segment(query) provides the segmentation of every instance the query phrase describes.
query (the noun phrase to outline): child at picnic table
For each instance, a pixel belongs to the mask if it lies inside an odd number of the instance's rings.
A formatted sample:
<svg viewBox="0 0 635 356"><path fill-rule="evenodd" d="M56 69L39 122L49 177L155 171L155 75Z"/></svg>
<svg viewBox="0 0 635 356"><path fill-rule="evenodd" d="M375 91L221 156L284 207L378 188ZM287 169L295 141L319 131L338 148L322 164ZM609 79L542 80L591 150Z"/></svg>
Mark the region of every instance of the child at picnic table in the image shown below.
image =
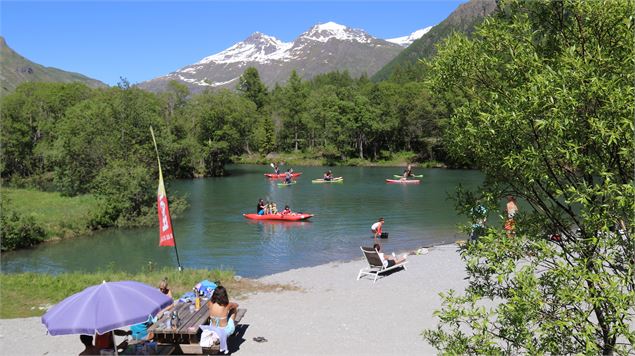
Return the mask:
<svg viewBox="0 0 635 356"><path fill-rule="evenodd" d="M80 340L84 346L86 348L81 352L79 354L80 356L83 355L96 355L100 353L100 352L99 348L95 347L93 344L93 336L89 335L80 335Z"/></svg>

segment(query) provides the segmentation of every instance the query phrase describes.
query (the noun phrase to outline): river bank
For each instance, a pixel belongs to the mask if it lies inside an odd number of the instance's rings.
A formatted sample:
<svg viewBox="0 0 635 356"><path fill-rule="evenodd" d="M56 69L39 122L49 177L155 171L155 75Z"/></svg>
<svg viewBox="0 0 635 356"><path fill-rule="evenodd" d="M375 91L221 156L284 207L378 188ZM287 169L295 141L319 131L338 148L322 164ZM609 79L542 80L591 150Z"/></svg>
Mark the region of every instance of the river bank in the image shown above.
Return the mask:
<svg viewBox="0 0 635 356"><path fill-rule="evenodd" d="M378 160L374 160L355 158L351 158L343 160L336 160L323 157L310 153L300 153L271 153L266 155L254 154L244 154L240 156L233 157L233 164L248 164L269 165L274 162L284 162L286 166L328 166L351 167L406 167L409 163L415 168L447 168L446 163L435 161L430 161L416 162L416 154L412 152L399 152Z"/></svg>
<svg viewBox="0 0 635 356"><path fill-rule="evenodd" d="M408 269L395 272L378 280L375 284L367 278L356 280L359 270L368 265L359 252L360 257L348 262L334 262L314 267L296 269L259 278L258 283L294 285L298 290L279 290L250 293L235 299L247 312L239 328L239 333L230 340L230 351L238 355L311 355L315 354L344 355L417 355L438 353L420 335L422 330L435 327L436 323L433 313L441 304L437 293L453 289L461 292L467 284L465 269L455 245L444 245L429 248L429 254L408 256ZM83 349L77 335L49 336L38 318L0 319L0 339L4 353L30 355L62 355L77 354ZM259 336L266 338L268 342L257 342L252 339Z"/></svg>

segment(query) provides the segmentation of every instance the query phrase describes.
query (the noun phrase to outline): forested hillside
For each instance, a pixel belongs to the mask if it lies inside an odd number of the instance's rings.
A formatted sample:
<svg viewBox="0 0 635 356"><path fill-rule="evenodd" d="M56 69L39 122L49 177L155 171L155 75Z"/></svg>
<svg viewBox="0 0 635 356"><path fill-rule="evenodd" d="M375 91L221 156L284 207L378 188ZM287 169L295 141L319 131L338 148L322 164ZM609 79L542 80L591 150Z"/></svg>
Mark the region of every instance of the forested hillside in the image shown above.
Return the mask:
<svg viewBox="0 0 635 356"><path fill-rule="evenodd" d="M436 46L453 33L461 33L469 35L482 20L494 12L496 8L496 0L473 0L461 5L444 20L440 23L434 26L430 31L414 42L381 69L377 73L372 76L373 81L379 81L388 79L394 76L396 81L402 81L404 76L411 78L416 76L416 74L421 68L417 64L418 60L431 58L436 52Z"/></svg>
<svg viewBox="0 0 635 356"><path fill-rule="evenodd" d="M0 83L2 84L0 90L0 97L12 91L20 84L26 82L58 82L62 83L77 82L83 83L93 87L107 86L99 81L80 74L61 70L56 68L42 66L27 59L21 56L10 48L7 44L4 38L0 36Z"/></svg>

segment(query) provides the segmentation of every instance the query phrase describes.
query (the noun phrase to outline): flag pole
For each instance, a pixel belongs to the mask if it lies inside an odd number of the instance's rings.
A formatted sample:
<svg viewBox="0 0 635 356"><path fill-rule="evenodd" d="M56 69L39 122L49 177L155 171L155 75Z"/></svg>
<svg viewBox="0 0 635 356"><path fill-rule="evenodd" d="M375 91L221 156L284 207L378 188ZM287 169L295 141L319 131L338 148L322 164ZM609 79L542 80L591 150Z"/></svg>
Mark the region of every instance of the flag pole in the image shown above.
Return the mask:
<svg viewBox="0 0 635 356"><path fill-rule="evenodd" d="M163 240L163 231L167 235L166 239L168 240L164 246L174 246L178 266L178 270L182 272L182 267L180 263L176 241L173 230L167 202L167 194L164 187L163 181L162 170L158 150L156 141L152 126L150 126L150 129L157 158L159 171L159 177L158 200L158 207L160 227L160 246L162 246ZM164 199L164 206L162 206L162 199Z"/></svg>

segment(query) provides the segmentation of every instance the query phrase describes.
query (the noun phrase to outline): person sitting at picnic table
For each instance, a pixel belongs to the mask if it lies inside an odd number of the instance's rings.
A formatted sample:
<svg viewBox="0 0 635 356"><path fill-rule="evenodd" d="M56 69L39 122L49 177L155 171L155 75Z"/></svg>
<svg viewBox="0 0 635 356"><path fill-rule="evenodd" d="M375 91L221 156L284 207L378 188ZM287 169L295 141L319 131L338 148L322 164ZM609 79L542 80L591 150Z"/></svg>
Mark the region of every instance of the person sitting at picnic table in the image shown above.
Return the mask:
<svg viewBox="0 0 635 356"><path fill-rule="evenodd" d="M156 322L156 318L149 316L145 322L137 324L130 326L131 335L134 340L151 341L154 337L154 333L148 331L148 328ZM173 306L168 306L170 307L163 309L166 310Z"/></svg>
<svg viewBox="0 0 635 356"><path fill-rule="evenodd" d="M210 321L210 325L223 330L225 335L225 340L221 340L221 352L227 353L226 342L226 338L234 333L235 329L235 319L238 306L238 303L229 302L229 298L226 289L222 286L217 286L208 302Z"/></svg>
<svg viewBox="0 0 635 356"><path fill-rule="evenodd" d="M85 347L83 351L79 353L80 356L83 355L97 355L101 352L98 348L93 345L93 336L89 335L80 335L80 340Z"/></svg>
<svg viewBox="0 0 635 356"><path fill-rule="evenodd" d="M103 334L100 334L96 333L95 336L95 347L99 350L104 350L102 349L110 350L114 350L115 347L114 342L113 333L114 332L110 331Z"/></svg>
<svg viewBox="0 0 635 356"><path fill-rule="evenodd" d="M159 290L164 294L173 299L173 297L171 291L168 286L168 284L167 277L161 280L159 284Z"/></svg>
<svg viewBox="0 0 635 356"><path fill-rule="evenodd" d="M167 277L164 277L160 282L158 287L161 292L166 295L172 299L174 299L172 295L171 291L168 285ZM172 309L173 305L175 304L171 304L160 311L157 315L162 315L163 312Z"/></svg>

